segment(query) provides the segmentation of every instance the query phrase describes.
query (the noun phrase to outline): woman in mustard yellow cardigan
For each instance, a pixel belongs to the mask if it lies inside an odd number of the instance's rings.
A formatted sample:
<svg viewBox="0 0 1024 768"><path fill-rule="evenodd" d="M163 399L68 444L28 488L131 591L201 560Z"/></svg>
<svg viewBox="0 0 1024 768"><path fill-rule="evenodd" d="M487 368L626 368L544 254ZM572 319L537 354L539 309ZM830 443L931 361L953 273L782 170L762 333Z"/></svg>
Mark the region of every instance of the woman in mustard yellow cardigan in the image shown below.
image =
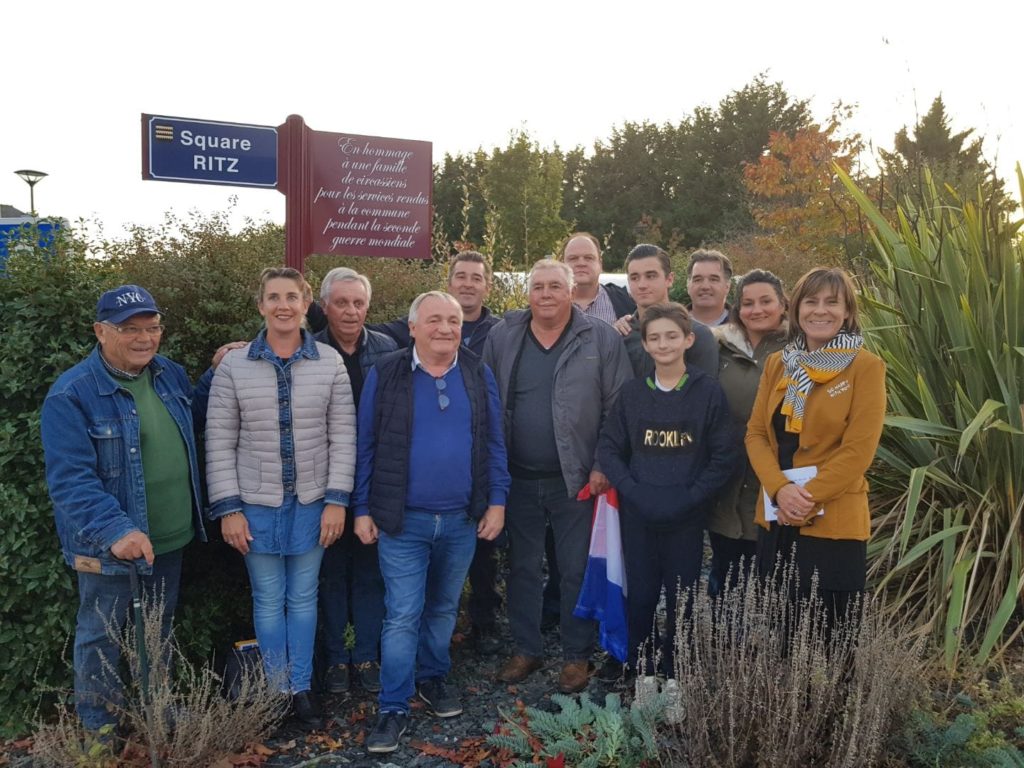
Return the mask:
<svg viewBox="0 0 1024 768"><path fill-rule="evenodd" d="M795 559L802 593L808 594L813 571L818 571L818 591L836 615L841 615L850 598L864 589L866 577L866 543L871 534L866 472L874 457L881 434L886 403L884 362L862 346L854 285L847 273L839 269L816 268L805 274L794 287L790 305L790 341L782 351L768 358L748 425L745 441L750 462L762 485L755 521L762 527L758 544L759 570L764 577L771 573L778 557Z"/></svg>

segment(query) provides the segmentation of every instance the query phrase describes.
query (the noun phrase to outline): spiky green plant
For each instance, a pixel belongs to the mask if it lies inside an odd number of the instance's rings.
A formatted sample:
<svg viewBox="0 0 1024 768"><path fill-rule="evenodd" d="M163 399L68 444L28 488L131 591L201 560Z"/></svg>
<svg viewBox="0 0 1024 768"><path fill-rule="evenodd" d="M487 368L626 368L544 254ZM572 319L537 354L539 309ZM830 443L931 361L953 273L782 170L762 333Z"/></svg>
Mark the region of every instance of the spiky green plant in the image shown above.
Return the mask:
<svg viewBox="0 0 1024 768"><path fill-rule="evenodd" d="M866 331L870 345L888 364L889 413L872 478L881 501L869 553L876 585L889 591L895 609L916 616L941 644L944 662L951 672L969 658L980 665L997 657L1024 630L1021 515L1024 504L1024 432L1022 426L1024 391L1024 262L1019 232L1024 221L1011 220L985 199L964 201L927 179L923 206L900 209L893 227L847 177L843 180L875 227L875 251L863 294ZM1018 179L1024 193L1024 178L1018 165Z"/></svg>

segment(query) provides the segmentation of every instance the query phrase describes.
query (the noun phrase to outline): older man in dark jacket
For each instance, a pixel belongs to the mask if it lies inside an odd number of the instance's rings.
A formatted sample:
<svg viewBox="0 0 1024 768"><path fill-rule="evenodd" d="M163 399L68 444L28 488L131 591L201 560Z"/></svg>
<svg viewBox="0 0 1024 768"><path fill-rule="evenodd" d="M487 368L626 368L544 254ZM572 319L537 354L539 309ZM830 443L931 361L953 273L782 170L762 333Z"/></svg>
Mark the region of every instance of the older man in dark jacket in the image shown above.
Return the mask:
<svg viewBox="0 0 1024 768"><path fill-rule="evenodd" d="M558 684L563 692L576 692L587 686L595 637L594 623L572 615L587 563L592 505L576 497L586 484L594 495L608 489L608 482L595 461L598 433L622 384L633 376L622 340L609 324L586 315L572 304L573 272L565 263L544 259L533 266L528 283L530 308L510 313L490 332L483 359L495 372L505 411L506 438L512 482L507 519L510 540L509 617L515 653L498 674L503 682L518 682L542 665L542 568L546 524L549 520L554 535L561 587L561 633L564 660Z"/></svg>
<svg viewBox="0 0 1024 768"><path fill-rule="evenodd" d="M384 617L384 583L379 569L377 544L362 544L348 526L341 537L325 551L321 566L319 593L324 651L327 668L323 684L325 690L333 694L344 693L353 683L372 693L380 691L379 641ZM321 283L320 303L327 319L327 326L315 336L316 340L329 344L342 356L352 386L354 403L358 404L365 376L378 360L398 347L387 335L365 328L365 322L372 295L372 287L367 277L348 268L340 267L329 271ZM345 631L350 621L355 631L355 645L350 649L346 646Z"/></svg>

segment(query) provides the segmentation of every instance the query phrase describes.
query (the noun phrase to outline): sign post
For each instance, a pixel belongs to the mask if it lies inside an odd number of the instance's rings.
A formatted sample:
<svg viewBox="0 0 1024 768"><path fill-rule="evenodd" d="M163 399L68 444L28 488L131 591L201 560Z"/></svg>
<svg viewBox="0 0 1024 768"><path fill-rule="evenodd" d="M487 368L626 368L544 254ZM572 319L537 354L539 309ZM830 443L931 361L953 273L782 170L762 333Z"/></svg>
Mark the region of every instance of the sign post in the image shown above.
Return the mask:
<svg viewBox="0 0 1024 768"><path fill-rule="evenodd" d="M310 130L300 115L290 115L282 125L275 127L142 114L142 175L144 179L225 185L275 188L286 196L286 264L302 271L305 258L312 253L357 256L428 259L431 255L432 200L432 145L426 142Z"/></svg>
<svg viewBox="0 0 1024 768"><path fill-rule="evenodd" d="M278 135L275 127L142 114L143 179L269 188L276 188L278 180Z"/></svg>

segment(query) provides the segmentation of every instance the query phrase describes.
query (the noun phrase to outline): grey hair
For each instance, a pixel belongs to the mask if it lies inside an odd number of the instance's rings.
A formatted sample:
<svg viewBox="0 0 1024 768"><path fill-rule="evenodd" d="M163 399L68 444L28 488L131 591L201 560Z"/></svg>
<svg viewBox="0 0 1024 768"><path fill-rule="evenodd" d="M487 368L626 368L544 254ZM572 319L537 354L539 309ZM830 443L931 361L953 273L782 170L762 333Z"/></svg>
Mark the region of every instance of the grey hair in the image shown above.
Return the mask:
<svg viewBox="0 0 1024 768"><path fill-rule="evenodd" d="M417 296L410 305L408 316L408 321L414 324L418 322L419 309L422 303L427 299L433 297L442 299L448 302L459 311L460 323L463 319L463 309L454 296L445 292L435 290L423 293Z"/></svg>
<svg viewBox="0 0 1024 768"><path fill-rule="evenodd" d="M566 279L568 288L571 290L575 287L575 281L573 272L571 267L564 262L556 260L552 258L546 258L538 261L534 264L529 273L527 283L528 289L532 282L535 273L540 270L552 269L560 271Z"/></svg>
<svg viewBox="0 0 1024 768"><path fill-rule="evenodd" d="M367 295L367 302L369 303L372 297L372 287L368 278L352 269L345 267L338 267L329 271L324 277L320 287L320 298L322 303L326 303L329 297L332 285L336 282L358 282L365 288Z"/></svg>

